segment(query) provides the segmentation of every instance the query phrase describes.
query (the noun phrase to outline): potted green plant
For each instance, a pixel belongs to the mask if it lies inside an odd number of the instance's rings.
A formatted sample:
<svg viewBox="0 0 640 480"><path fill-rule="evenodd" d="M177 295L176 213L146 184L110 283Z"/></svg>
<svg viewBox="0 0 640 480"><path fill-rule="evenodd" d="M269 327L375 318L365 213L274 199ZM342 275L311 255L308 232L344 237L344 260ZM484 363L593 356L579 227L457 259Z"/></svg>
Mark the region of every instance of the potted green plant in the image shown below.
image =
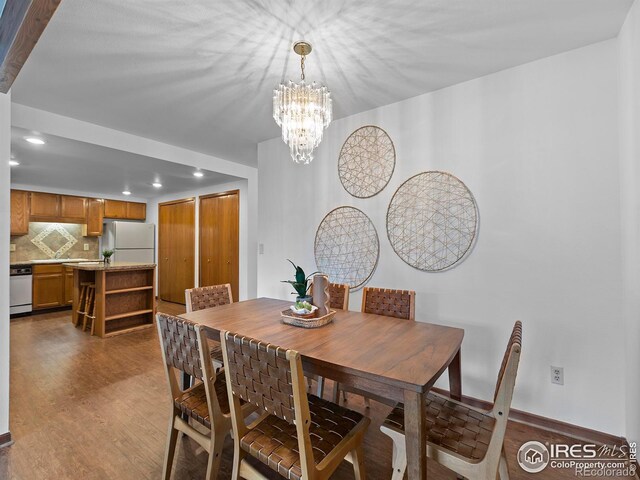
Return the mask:
<svg viewBox="0 0 640 480"><path fill-rule="evenodd" d="M296 301L299 302L308 302L310 305L312 302L312 297L308 294L308 290L310 287L309 279L316 273L319 272L314 272L306 277L304 270L301 267L296 265L289 259L287 259L293 266L295 270L295 280L285 280L281 282L291 284L295 291L291 294L297 294Z"/></svg>
<svg viewBox="0 0 640 480"><path fill-rule="evenodd" d="M114 250L106 249L105 248L102 252L102 254L104 258L104 263L106 264L110 264L111 258L111 257L114 253Z"/></svg>

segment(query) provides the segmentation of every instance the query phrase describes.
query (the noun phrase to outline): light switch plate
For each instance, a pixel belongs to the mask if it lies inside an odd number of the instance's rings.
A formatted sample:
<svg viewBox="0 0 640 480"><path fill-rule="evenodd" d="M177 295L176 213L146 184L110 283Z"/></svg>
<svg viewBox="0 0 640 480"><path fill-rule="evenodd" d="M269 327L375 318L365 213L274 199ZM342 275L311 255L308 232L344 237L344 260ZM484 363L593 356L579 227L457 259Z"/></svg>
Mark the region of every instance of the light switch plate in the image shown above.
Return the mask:
<svg viewBox="0 0 640 480"><path fill-rule="evenodd" d="M10 252L15 252L16 250L16 245L14 244L10 244Z"/></svg>
<svg viewBox="0 0 640 480"><path fill-rule="evenodd" d="M262 244L259 244L259 254L264 254L264 244L260 243Z"/></svg>
<svg viewBox="0 0 640 480"><path fill-rule="evenodd" d="M84 251L89 251L89 245L90 244L86 243L84 245Z"/></svg>

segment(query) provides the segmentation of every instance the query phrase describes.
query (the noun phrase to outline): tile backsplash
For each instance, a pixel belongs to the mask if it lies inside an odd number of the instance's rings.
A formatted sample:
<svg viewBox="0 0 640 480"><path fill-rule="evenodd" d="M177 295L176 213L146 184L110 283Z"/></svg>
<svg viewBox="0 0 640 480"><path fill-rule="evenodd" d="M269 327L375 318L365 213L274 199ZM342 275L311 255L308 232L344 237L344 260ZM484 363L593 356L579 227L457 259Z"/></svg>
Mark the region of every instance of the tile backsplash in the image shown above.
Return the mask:
<svg viewBox="0 0 640 480"><path fill-rule="evenodd" d="M82 258L96 259L99 255L99 239L95 237L82 237L83 224L30 222L28 235L11 237L10 243L15 245L15 251L10 251L10 259L11 263L23 261L56 258ZM84 244L89 244L89 251L84 251Z"/></svg>

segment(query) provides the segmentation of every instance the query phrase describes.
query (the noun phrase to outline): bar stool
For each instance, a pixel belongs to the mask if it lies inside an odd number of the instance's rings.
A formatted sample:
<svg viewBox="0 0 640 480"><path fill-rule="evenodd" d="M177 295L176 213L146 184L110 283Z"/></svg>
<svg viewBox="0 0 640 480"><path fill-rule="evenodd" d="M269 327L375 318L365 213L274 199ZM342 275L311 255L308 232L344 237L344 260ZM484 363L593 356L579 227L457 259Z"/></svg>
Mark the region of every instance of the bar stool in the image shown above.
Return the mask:
<svg viewBox="0 0 640 480"><path fill-rule="evenodd" d="M76 311L77 315L75 321L73 321L74 326L77 326L82 320L81 316L85 316L85 305L87 298L88 287L93 284L90 282L83 282L79 285L81 286L78 304L78 308Z"/></svg>
<svg viewBox="0 0 640 480"><path fill-rule="evenodd" d="M82 331L86 330L89 318L91 321L91 327L90 331L91 335L94 335L95 327L95 284L91 283L81 283L82 288L80 298L80 303L82 310L78 310L78 321L79 323L81 314L83 318Z"/></svg>

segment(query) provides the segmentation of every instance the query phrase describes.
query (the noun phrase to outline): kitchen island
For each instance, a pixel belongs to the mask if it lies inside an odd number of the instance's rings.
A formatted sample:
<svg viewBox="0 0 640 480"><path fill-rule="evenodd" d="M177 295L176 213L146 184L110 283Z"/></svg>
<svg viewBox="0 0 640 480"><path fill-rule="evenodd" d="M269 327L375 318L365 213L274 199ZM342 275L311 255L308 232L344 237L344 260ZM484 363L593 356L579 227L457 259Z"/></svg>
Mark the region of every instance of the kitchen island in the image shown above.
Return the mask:
<svg viewBox="0 0 640 480"><path fill-rule="evenodd" d="M95 286L94 309L95 334L103 338L135 331L153 326L156 312L155 299L155 264L123 262L116 262L106 265L102 262L79 262L63 264L73 269L73 307L72 320L74 325L82 322L78 313L83 311L84 306L80 305L82 285L92 284Z"/></svg>

